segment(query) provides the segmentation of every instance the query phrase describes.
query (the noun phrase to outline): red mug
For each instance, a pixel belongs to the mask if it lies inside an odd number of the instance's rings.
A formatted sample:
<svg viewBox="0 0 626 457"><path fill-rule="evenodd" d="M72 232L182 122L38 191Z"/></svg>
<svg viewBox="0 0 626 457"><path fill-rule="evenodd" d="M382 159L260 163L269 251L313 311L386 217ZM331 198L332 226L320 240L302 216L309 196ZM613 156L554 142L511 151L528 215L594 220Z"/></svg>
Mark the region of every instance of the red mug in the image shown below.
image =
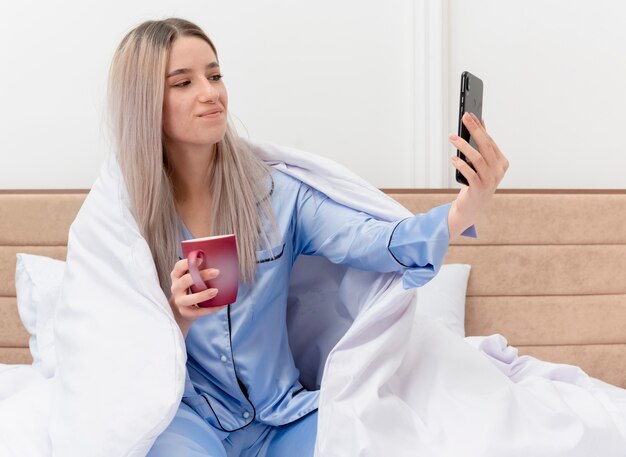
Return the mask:
<svg viewBox="0 0 626 457"><path fill-rule="evenodd" d="M198 307L217 307L234 303L237 297L239 281L239 266L235 235L220 236L186 240L181 243L183 254L187 259L189 271L194 283L190 288L192 293L200 292L209 288L215 288L219 291L216 296L208 300L198 303ZM216 268L221 272L216 278L204 281L199 274L201 269ZM199 265L197 259L201 259Z"/></svg>

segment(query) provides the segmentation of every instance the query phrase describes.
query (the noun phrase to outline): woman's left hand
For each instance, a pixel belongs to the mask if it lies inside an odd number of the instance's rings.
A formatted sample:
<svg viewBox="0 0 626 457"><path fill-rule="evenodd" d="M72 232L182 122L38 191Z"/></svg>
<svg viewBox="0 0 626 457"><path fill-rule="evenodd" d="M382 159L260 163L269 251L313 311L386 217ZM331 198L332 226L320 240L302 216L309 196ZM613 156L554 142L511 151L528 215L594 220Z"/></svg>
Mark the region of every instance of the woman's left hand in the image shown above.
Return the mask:
<svg viewBox="0 0 626 457"><path fill-rule="evenodd" d="M466 113L463 117L463 122L477 146L477 150L464 140L456 135L450 135L450 142L470 160L475 170L455 155L451 159L453 165L467 180L469 185L463 187L451 207L448 220L450 239L456 238L466 229L474 224L479 214L491 199L509 166L509 162L487 132L484 122L480 121L473 115Z"/></svg>

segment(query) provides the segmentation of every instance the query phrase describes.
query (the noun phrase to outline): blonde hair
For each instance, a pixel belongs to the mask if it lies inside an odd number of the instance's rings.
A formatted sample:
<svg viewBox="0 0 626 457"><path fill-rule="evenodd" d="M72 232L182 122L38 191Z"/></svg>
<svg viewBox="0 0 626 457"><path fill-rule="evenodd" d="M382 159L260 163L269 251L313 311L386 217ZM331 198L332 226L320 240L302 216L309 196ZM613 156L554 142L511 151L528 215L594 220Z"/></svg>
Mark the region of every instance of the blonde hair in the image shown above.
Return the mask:
<svg viewBox="0 0 626 457"><path fill-rule="evenodd" d="M181 233L169 163L164 148L162 133L162 119L166 66L171 45L177 37L192 36L205 40L217 55L215 47L206 34L196 25L183 19L171 18L163 20L143 22L126 35L115 52L109 74L108 107L112 132L117 148L117 157L130 198L131 208L141 233L150 247L162 289L168 298L171 293L170 273L176 262ZM237 135L229 120L223 139L216 145L209 171L210 193L213 199L211 219L213 235L236 233L240 265L240 278L247 282L253 282L256 270L256 253L261 237L266 248L270 247L270 229L275 229L275 222L270 203L268 182L269 168L260 158L250 151Z"/></svg>

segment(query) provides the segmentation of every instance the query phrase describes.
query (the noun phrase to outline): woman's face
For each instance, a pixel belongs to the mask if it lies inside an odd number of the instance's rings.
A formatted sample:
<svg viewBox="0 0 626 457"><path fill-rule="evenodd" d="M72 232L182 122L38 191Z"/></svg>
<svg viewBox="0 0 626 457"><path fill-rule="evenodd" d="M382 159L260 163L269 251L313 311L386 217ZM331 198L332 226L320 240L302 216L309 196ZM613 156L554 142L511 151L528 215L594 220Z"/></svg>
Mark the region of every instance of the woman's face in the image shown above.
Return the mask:
<svg viewBox="0 0 626 457"><path fill-rule="evenodd" d="M209 146L219 142L224 136L227 123L227 93L222 78L217 58L210 45L199 37L178 37L172 44L166 69L163 114L163 125L164 139L167 145L180 147Z"/></svg>

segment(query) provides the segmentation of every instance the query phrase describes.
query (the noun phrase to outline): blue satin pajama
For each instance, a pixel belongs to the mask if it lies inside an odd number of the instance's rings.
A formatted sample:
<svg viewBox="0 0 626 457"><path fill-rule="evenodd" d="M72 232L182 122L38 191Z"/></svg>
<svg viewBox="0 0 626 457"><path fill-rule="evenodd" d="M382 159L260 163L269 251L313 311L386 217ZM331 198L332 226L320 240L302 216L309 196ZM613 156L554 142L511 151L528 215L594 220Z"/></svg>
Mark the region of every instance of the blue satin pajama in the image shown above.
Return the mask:
<svg viewBox="0 0 626 457"><path fill-rule="evenodd" d="M385 222L337 203L320 192L277 170L272 170L268 188L279 231L270 248L257 251L257 272L254 285L240 284L237 301L228 307L194 322L186 339L187 359L187 377L182 403L175 418L168 428L157 440L149 456L177 455L220 456L241 455L252 456L313 455L319 392L315 386L309 390L302 385L288 343L286 321L288 287L292 266L299 255L326 256L331 262L371 271L402 273L404 288L418 287L429 281L441 267L449 242L447 219L449 204L437 207L428 212L399 221ZM181 239L195 238L180 220Z"/></svg>
<svg viewBox="0 0 626 457"><path fill-rule="evenodd" d="M255 422L239 431L229 433L220 431L210 425L199 416L195 411L182 402L174 419L165 431L160 435L149 453L148 457L291 457L312 457L314 448L317 429L317 410L296 421L282 426L273 426Z"/></svg>

